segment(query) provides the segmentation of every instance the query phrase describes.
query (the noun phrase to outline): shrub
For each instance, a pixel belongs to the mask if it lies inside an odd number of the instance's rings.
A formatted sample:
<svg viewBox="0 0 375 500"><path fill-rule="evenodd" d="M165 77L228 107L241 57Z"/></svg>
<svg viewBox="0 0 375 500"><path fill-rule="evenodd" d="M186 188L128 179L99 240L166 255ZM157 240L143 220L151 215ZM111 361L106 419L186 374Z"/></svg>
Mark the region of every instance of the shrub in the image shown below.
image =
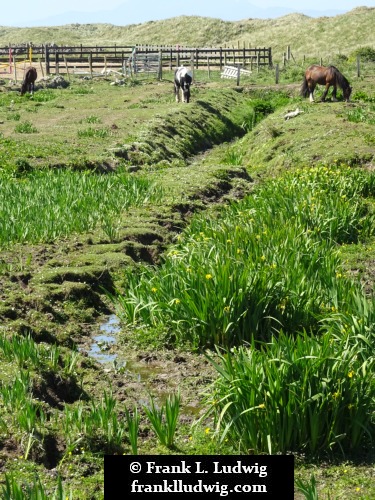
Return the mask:
<svg viewBox="0 0 375 500"><path fill-rule="evenodd" d="M368 47L362 47L356 50L351 54L351 59L355 59L359 56L361 60L368 62L375 62L375 51L372 47L366 46Z"/></svg>

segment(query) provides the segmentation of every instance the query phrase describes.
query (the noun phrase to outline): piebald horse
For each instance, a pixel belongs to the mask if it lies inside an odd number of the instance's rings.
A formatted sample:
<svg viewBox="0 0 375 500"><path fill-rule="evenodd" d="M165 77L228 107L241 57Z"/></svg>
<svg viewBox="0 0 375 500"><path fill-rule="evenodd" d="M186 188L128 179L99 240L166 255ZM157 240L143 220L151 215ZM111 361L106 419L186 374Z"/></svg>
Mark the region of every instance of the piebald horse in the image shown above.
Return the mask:
<svg viewBox="0 0 375 500"><path fill-rule="evenodd" d="M21 88L21 95L25 94L28 90L32 95L34 91L34 85L37 78L37 72L35 68L33 67L29 67L26 72L24 78Z"/></svg>
<svg viewBox="0 0 375 500"><path fill-rule="evenodd" d="M182 94L182 101L188 103L190 99L190 86L192 83L193 76L192 72L185 67L181 66L175 70L174 77L174 87L176 102L180 102L180 91Z"/></svg>
<svg viewBox="0 0 375 500"><path fill-rule="evenodd" d="M342 90L345 101L349 101L350 96L352 89L346 77L334 66L328 66L328 67L316 65L312 65L306 70L304 79L301 88L301 96L306 97L309 93L310 102L314 102L314 98L313 94L317 84L326 86L321 99L324 102L330 86L333 86L332 99L333 101L337 101L336 94L338 85Z"/></svg>

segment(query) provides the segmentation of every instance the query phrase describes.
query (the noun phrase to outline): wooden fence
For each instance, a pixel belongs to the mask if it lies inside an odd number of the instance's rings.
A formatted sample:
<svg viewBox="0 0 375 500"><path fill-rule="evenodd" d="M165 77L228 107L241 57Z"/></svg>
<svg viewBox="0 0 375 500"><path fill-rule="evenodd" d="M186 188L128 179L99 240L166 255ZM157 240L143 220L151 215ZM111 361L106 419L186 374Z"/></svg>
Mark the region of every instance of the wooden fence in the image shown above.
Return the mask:
<svg viewBox="0 0 375 500"><path fill-rule="evenodd" d="M188 65L195 69L216 68L222 71L224 66L231 65L239 66L251 70L255 67L272 67L272 59L271 48L220 47L216 48L199 48L176 46L152 46L148 45L124 46L72 46L42 45L36 46L28 44L0 48L0 67L9 67L11 73L12 66L40 63L43 67L46 74L73 73L89 73L94 74L105 73L106 68L124 72L136 55L139 60L148 58L154 60L158 58L160 69L167 68L171 69L182 64Z"/></svg>

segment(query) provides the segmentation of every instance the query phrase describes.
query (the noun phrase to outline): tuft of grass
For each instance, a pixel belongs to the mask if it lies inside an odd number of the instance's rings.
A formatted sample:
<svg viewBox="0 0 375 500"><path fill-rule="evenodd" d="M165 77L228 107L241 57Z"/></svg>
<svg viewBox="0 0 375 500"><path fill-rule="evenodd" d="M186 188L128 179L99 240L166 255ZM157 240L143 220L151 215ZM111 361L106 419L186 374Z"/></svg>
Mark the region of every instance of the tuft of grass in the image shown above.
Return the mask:
<svg viewBox="0 0 375 500"><path fill-rule="evenodd" d="M95 128L89 127L89 128L82 130L77 131L78 137L93 138L98 138L103 139L107 138L110 133L109 129L103 128Z"/></svg>
<svg viewBox="0 0 375 500"><path fill-rule="evenodd" d="M305 500L318 500L318 496L317 485L316 480L314 474L312 474L310 480L311 481L305 481L301 479L297 479L295 482L298 490L300 492L304 495Z"/></svg>
<svg viewBox="0 0 375 500"><path fill-rule="evenodd" d="M137 407L135 405L134 407L132 415L129 410L125 407L125 415L128 427L128 434L132 452L133 456L138 454L138 435L140 418Z"/></svg>
<svg viewBox="0 0 375 500"><path fill-rule="evenodd" d="M60 475L59 477L54 491L52 492L43 485L39 477L35 479L30 483L21 482L16 478L14 474L5 474L5 483L1 487L1 496L3 500L72 500L72 491L68 492L63 484Z"/></svg>
<svg viewBox="0 0 375 500"><path fill-rule="evenodd" d="M174 441L180 408L181 397L179 392L175 394L168 396L164 406L158 408L153 398L151 398L150 407L144 406L144 410L151 423L154 430L161 444L169 448L174 447Z"/></svg>
<svg viewBox="0 0 375 500"><path fill-rule="evenodd" d="M16 133L23 134L30 134L37 133L38 131L36 127L34 127L32 123L28 121L26 121L16 125L15 129L14 129Z"/></svg>

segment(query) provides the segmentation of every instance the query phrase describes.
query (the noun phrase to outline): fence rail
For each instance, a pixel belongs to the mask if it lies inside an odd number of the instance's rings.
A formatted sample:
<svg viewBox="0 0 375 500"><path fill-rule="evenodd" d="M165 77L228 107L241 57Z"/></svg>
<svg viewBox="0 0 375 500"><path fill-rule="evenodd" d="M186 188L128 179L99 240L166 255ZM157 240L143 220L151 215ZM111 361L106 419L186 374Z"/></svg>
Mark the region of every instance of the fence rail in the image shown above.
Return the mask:
<svg viewBox="0 0 375 500"><path fill-rule="evenodd" d="M135 54L141 58L147 56L159 60L161 67L171 69L182 64L189 65L194 69L203 68L217 68L221 70L228 65L238 65L251 70L254 66L258 68L265 67L272 67L272 57L271 48L220 47L216 48L209 47L199 48L194 47L138 45L134 46L86 46L80 45L74 46L40 45L24 44L5 47L0 47L0 67L9 66L10 70L12 66L30 63L38 63L43 64L46 74L73 73L87 71L93 73L109 68L119 70L124 70L127 64L131 61Z"/></svg>

